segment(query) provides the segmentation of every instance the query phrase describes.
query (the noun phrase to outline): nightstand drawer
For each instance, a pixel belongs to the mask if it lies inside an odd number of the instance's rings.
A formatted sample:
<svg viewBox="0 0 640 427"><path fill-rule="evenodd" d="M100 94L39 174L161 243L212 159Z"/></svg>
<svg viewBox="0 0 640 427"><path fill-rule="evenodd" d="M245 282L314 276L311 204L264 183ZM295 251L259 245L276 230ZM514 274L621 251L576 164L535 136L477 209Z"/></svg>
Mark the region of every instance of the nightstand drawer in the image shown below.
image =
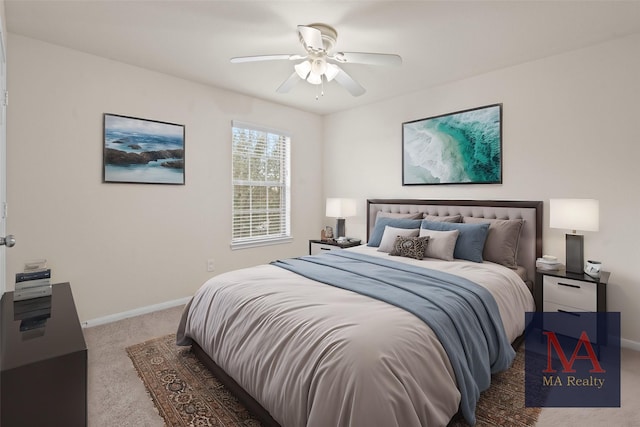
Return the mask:
<svg viewBox="0 0 640 427"><path fill-rule="evenodd" d="M544 311L548 311L546 308L548 302L566 306L574 309L574 311L597 311L597 284L589 282L550 276L544 276L543 280L544 296Z"/></svg>
<svg viewBox="0 0 640 427"><path fill-rule="evenodd" d="M338 250L342 249L338 246L326 244L318 243L312 243L310 247L311 249L311 255L315 255L326 251L334 250Z"/></svg>
<svg viewBox="0 0 640 427"><path fill-rule="evenodd" d="M586 332L592 342L597 342L598 338L598 325L596 316L592 314L588 317L581 314L587 314L587 311L579 311L571 307L544 301L544 312L559 312L563 319L562 321L553 321L553 327L543 329L550 329L559 334L575 338L579 338L582 331Z"/></svg>
<svg viewBox="0 0 640 427"><path fill-rule="evenodd" d="M331 241L315 240L309 240L309 255L316 255L327 251L338 250L354 247L361 245L360 240L352 239L352 240L341 242L330 240Z"/></svg>

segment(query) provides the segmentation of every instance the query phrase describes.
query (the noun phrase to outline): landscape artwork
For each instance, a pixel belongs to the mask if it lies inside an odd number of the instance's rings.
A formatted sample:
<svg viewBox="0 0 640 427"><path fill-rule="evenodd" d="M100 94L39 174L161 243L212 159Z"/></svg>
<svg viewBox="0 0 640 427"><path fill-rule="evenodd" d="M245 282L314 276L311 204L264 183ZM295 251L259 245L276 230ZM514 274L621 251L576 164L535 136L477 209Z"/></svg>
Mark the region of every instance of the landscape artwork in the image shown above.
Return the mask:
<svg viewBox="0 0 640 427"><path fill-rule="evenodd" d="M130 117L112 114L104 114L104 182L168 184L176 184L180 185L185 183L184 163L185 153L185 145L184 126L176 124Z"/></svg>
<svg viewBox="0 0 640 427"><path fill-rule="evenodd" d="M486 106L403 123L403 185L454 184L493 184L502 182L502 131L501 127L502 111L502 103Z"/></svg>

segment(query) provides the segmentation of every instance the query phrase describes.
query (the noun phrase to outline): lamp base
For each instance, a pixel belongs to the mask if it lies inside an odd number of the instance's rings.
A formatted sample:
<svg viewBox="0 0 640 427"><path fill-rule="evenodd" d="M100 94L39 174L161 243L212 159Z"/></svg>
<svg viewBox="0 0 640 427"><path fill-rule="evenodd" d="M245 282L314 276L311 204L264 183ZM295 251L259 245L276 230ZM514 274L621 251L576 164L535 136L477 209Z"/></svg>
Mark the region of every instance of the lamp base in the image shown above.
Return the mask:
<svg viewBox="0 0 640 427"><path fill-rule="evenodd" d="M584 235L566 234L566 271L570 273L577 273L582 274L584 267Z"/></svg>
<svg viewBox="0 0 640 427"><path fill-rule="evenodd" d="M345 218L337 218L335 238L344 237L345 237Z"/></svg>

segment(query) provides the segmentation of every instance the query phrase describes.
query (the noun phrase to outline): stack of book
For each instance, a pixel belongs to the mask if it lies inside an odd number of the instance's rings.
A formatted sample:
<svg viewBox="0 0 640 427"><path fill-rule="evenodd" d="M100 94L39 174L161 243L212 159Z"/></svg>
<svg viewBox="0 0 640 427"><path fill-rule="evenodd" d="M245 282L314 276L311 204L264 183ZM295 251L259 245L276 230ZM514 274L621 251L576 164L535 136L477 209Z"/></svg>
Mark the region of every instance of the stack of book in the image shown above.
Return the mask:
<svg viewBox="0 0 640 427"><path fill-rule="evenodd" d="M43 266L39 268L27 270L21 273L16 273L16 281L14 295L14 301L20 301L30 299L50 296L52 292L51 287L51 269L50 269Z"/></svg>
<svg viewBox="0 0 640 427"><path fill-rule="evenodd" d="M564 265L556 260L555 257L545 256L536 260L536 268L540 270L554 271L564 269Z"/></svg>

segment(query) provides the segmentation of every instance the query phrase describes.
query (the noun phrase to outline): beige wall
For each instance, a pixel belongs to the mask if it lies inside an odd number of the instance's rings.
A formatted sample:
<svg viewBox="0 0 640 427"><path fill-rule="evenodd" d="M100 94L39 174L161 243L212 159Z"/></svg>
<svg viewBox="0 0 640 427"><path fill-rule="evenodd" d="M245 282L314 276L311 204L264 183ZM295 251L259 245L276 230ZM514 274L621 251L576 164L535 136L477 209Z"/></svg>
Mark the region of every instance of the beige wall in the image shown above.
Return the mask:
<svg viewBox="0 0 640 427"><path fill-rule="evenodd" d="M600 232L585 232L585 258L602 260L606 270L612 271L608 294L608 310L622 312L622 334L626 344L640 348L640 272L638 265L640 233L636 215L640 212L639 186L640 182L640 133L638 101L640 97L640 34L597 46L494 72L327 117L325 127L325 196L357 197L361 211L358 217L347 219L348 235L366 237L364 211L366 198L515 199L545 201L544 253L556 255L564 260L564 230L548 229L548 199L558 197L595 198L600 200L601 217ZM401 123L408 121L494 103L503 103L503 185L401 186Z"/></svg>
<svg viewBox="0 0 640 427"><path fill-rule="evenodd" d="M10 33L8 43L8 80L11 102L8 112L7 174L9 213L8 226L19 242L7 255L7 288L12 291L14 284L12 278L28 259L47 258L53 271L54 281L70 281L81 321L93 319L190 296L210 276L224 271L308 253L308 239L316 236L322 220L323 205L321 191L323 119L319 116L127 65L16 35ZM292 220L294 243L233 251L229 248L231 217L230 123L234 119L290 131L292 135ZM178 123L186 125L186 186L102 184L102 119L105 112ZM215 259L216 272L205 271L208 258Z"/></svg>

